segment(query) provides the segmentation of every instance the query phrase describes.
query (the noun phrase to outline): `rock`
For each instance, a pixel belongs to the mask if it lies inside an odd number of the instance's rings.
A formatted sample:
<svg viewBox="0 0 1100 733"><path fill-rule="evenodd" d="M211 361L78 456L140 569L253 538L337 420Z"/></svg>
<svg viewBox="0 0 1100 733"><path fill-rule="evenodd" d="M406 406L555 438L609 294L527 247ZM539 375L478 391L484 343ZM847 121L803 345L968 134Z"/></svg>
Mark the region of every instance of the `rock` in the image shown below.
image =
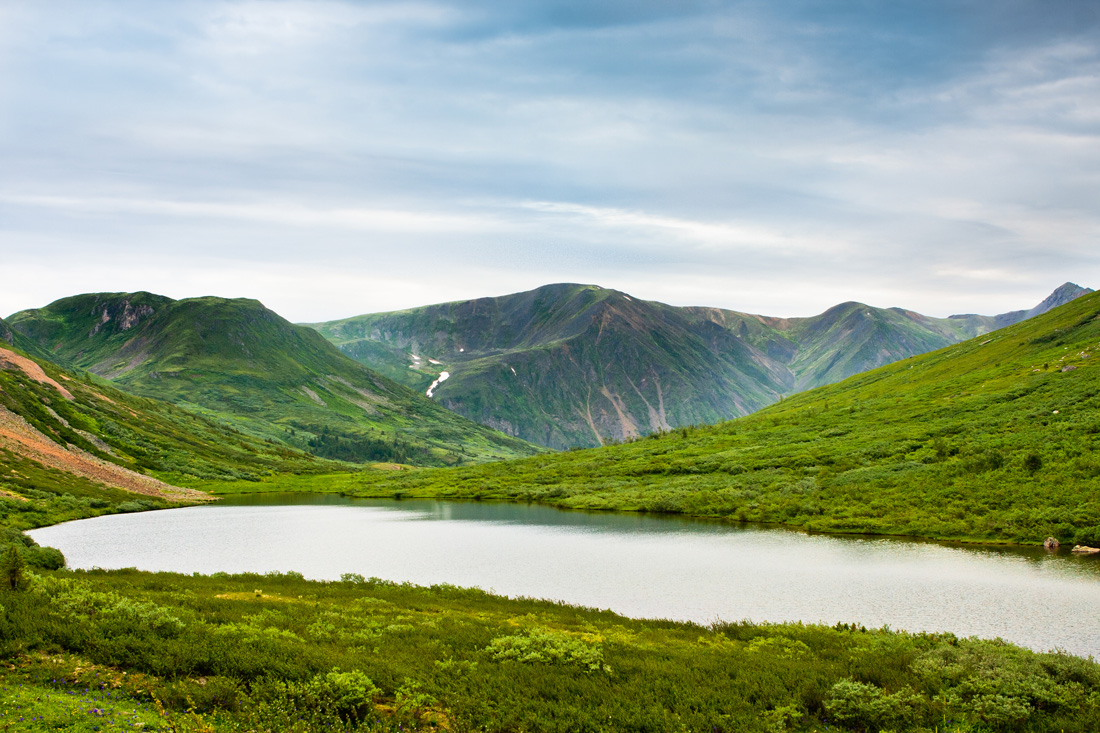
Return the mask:
<svg viewBox="0 0 1100 733"><path fill-rule="evenodd" d="M1060 370L1063 372L1069 372L1077 369L1078 367L1073 365L1069 365L1064 367Z"/></svg>
<svg viewBox="0 0 1100 733"><path fill-rule="evenodd" d="M1059 541L1053 537L1047 537L1044 541L1043 546L1047 549L1057 549L1060 545Z"/></svg>
<svg viewBox="0 0 1100 733"><path fill-rule="evenodd" d="M1100 548L1096 548L1088 546L1079 545L1075 545L1072 550L1073 553L1084 554L1089 554L1100 553Z"/></svg>

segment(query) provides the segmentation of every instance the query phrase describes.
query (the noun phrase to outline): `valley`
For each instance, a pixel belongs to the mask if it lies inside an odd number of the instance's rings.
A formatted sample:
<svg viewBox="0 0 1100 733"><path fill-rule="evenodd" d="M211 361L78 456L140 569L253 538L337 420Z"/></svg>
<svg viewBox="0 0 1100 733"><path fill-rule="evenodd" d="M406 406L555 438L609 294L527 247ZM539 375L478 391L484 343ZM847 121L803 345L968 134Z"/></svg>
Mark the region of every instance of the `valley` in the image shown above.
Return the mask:
<svg viewBox="0 0 1100 733"><path fill-rule="evenodd" d="M393 357L428 381L412 390L351 361L309 329L291 326L253 301L173 301L142 293L82 296L7 319L0 354L0 558L6 584L0 587L0 686L20 691L0 703L11 730L110 730L140 722L147 730L674 730L703 727L731 731L817 730L1064 731L1100 724L1100 665L1085 658L922 628L876 630L849 611L824 624L820 610L796 623L773 622L756 610L753 621L645 620L558 602L505 597L430 579L372 578L353 569L381 551L333 550L323 560L345 570L326 580L306 580L296 567L206 574L65 568L63 555L23 532L69 520L200 504L212 497L290 492L384 498L406 513L416 497L476 502L470 508L493 509L495 501L617 513L607 518L654 515L808 531L806 552L826 563L816 581L829 577L826 547L866 548L867 534L1030 545L1052 536L1067 546L1100 540L1096 364L1100 346L1100 295L1090 293L995 331L990 322L963 319L979 336L761 404L737 419L679 426L673 377L643 383L635 365L664 354L616 336L625 322L639 335L649 327L629 296L583 289L573 294L590 318L554 317L509 334L515 350L486 357L477 341L455 341L456 353L476 352L468 363L416 343ZM549 453L453 415L424 395L433 382L437 401L471 364L525 375L525 359L571 359L580 376L607 341L622 358L619 374L630 378L657 428L599 448ZM743 378L761 385L783 373L761 354L783 353L789 390L799 378L832 380L868 356L788 347L813 331L823 343L882 344L886 330L902 350L928 347L924 336L897 336L912 316L877 314L856 303L813 322L778 323L706 309L664 312L655 333L702 359L718 343ZM317 438L414 425L405 435L422 464L324 455ZM401 542L415 537L419 549L447 552L440 528L419 535L391 520L392 536L376 530L387 551L407 562ZM546 529L578 523L572 572L597 557L595 524L579 513ZM904 587L904 573L888 566L930 545L882 539L892 560L874 560L862 573L886 572ZM1037 567L1084 570L1092 558L1071 558L1062 553L1020 556ZM146 557L167 540L167 555L188 556L164 529L126 550ZM684 577L700 558L677 561L671 547L687 552L684 535L670 533L668 577ZM345 404L353 394L392 401L364 422ZM750 533L759 567L797 549L782 539L774 550ZM526 571L569 556L562 546L523 562ZM563 340L560 352L522 340L525 332ZM328 519L307 546L327 546L335 525ZM593 336L595 352L568 341L569 330ZM335 426L293 436L307 418ZM807 595L793 578L777 585L774 592ZM496 558L519 554L513 538L491 552ZM623 400L615 419L625 426L636 410ZM302 526L288 503L292 525L277 536L297 536ZM487 446L515 447L516 457L503 461ZM935 550L956 563L959 551L946 544ZM972 596L974 582L948 595ZM439 466L456 453L465 465ZM211 524L184 533L196 540ZM175 510L144 516L169 520Z"/></svg>

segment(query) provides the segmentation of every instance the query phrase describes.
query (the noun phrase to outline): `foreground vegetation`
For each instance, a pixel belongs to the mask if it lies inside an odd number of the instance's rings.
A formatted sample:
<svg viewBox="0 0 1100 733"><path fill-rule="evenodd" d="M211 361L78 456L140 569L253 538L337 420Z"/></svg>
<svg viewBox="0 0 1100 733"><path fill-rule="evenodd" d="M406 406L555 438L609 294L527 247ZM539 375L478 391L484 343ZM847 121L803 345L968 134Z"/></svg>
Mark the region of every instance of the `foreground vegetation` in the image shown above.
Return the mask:
<svg viewBox="0 0 1100 733"><path fill-rule="evenodd" d="M433 497L530 501L577 509L649 511L783 524L815 531L877 533L951 539L1036 543L1051 535L1063 542L1100 540L1100 294L1092 293L1046 314L978 339L903 361L786 400L747 417L711 427L686 428L606 448L562 453L469 468L348 475L334 480L281 478L278 489L333 489L362 497ZM227 483L206 486L217 493L260 488Z"/></svg>
<svg viewBox="0 0 1100 733"><path fill-rule="evenodd" d="M424 588L347 576L340 582L309 582L294 574L189 576L131 571L61 572L42 572L0 592L1 730L109 730L120 729L224 731L388 730L585 731L772 731L795 730L1079 731L1100 729L1100 665L1070 655L1033 653L1000 642L847 627L721 623L711 626L626 619L610 613L532 600L513 600L447 586Z"/></svg>

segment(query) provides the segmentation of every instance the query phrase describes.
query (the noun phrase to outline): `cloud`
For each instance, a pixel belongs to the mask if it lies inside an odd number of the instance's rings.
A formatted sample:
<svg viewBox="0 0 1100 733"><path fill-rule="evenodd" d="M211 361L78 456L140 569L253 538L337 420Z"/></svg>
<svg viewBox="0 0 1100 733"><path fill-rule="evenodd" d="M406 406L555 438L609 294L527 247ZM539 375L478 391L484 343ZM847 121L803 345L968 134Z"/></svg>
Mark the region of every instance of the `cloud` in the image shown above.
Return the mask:
<svg viewBox="0 0 1100 733"><path fill-rule="evenodd" d="M596 282L650 297L801 316L854 297L943 315L955 311L994 312L1031 305L1067 278L1100 285L1098 188L1100 164L1100 20L1087 3L1010 1L1011 7L943 2L854 6L839 2L535 2L195 1L152 4L121 0L87 0L0 8L0 157L0 240L7 267L31 268L23 290L0 293L9 310L39 303L62 282L78 290L140 286L142 276L173 290L228 285L286 304L292 319L335 317L361 311L523 289L554 280ZM291 297L283 277L298 277L303 298ZM117 269L91 267L99 256Z"/></svg>
<svg viewBox="0 0 1100 733"><path fill-rule="evenodd" d="M287 201L270 201L259 203L234 203L98 197L86 198L0 194L0 203L26 207L38 207L79 214L135 215L207 219L223 219L311 229L340 229L365 232L406 233L441 233L460 234L498 231L504 223L487 216L466 216L426 211L368 208L318 208Z"/></svg>

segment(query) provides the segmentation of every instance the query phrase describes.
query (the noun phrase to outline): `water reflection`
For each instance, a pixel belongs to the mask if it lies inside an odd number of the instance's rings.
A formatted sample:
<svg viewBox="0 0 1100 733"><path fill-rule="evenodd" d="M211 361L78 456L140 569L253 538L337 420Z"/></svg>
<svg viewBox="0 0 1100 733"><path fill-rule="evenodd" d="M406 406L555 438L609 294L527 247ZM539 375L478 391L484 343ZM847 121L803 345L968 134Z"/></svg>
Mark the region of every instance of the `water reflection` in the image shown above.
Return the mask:
<svg viewBox="0 0 1100 733"><path fill-rule="evenodd" d="M83 520L33 532L37 542L62 548L73 567L127 567L188 572L297 570L312 578L334 579L346 571L401 581L477 586L506 594L558 599L642 617L680 618L702 622L748 618L759 621L854 622L866 625L1003 638L1038 649L1063 648L1081 655L1100 654L1100 637L1089 619L1100 601L1100 562L1037 549L959 546L881 538L831 536L646 515L569 512L536 505L445 502L422 500L351 500L335 496L262 496L236 498L211 506Z"/></svg>

